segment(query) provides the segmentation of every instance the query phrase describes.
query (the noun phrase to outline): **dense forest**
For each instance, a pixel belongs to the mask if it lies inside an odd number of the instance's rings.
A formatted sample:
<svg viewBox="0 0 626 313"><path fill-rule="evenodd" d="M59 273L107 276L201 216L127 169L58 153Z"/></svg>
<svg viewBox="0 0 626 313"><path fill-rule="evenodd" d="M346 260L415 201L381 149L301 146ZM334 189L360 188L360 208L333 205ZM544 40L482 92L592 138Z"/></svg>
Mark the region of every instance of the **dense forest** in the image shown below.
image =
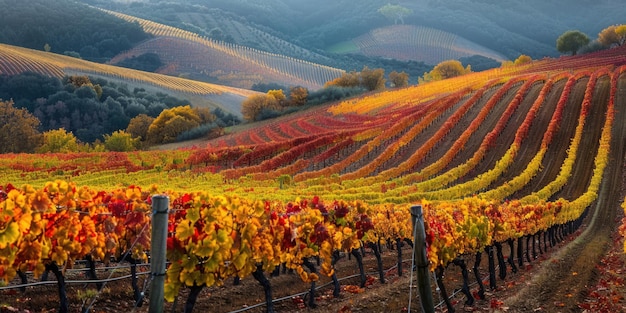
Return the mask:
<svg viewBox="0 0 626 313"><path fill-rule="evenodd" d="M144 40L149 37L138 24L129 23L91 7L68 0L36 0L22 1L0 0L0 11L3 12L0 21L0 42L33 49L42 50L79 57L92 61L104 62L121 52L129 49L138 42Z"/></svg>

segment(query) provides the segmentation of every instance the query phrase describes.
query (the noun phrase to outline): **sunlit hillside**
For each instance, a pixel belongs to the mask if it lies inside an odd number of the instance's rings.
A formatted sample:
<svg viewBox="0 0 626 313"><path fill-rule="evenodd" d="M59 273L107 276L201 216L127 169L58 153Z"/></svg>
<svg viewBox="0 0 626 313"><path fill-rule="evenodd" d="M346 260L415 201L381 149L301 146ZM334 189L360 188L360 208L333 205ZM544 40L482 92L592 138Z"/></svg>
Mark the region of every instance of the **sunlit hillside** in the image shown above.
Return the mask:
<svg viewBox="0 0 626 313"><path fill-rule="evenodd" d="M54 77L61 78L65 75L80 75L97 76L139 87L160 89L194 101L195 103L219 107L233 114L240 115L240 103L246 97L255 93L252 91L208 83L159 74L151 73L91 62L67 56L35 50L0 44L0 75L14 75L26 72L34 72Z"/></svg>
<svg viewBox="0 0 626 313"><path fill-rule="evenodd" d="M154 35L154 39L146 41L127 52L117 56L110 61L114 64L129 58L147 53L155 53L166 65L156 71L173 75L187 75L197 78L213 80L222 84L245 88L249 88L256 83L276 83L288 86L301 86L311 89L319 89L326 82L340 76L344 71L342 70L276 54L266 52L237 45L219 42L205 38L191 32L112 11L105 11L128 21L139 23L147 33Z"/></svg>

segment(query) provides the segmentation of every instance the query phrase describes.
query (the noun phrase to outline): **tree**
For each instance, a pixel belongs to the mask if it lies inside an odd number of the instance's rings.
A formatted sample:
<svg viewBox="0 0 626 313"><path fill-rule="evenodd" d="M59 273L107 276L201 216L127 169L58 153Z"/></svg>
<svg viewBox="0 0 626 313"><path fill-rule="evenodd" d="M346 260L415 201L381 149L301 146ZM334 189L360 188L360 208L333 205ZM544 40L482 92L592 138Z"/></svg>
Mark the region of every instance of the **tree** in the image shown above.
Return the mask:
<svg viewBox="0 0 626 313"><path fill-rule="evenodd" d="M103 93L103 88L99 85L94 85L91 81L89 77L84 75L82 76L72 76L68 77L68 83L72 84L77 90L84 86L88 87L94 91L96 96L95 97L96 99L100 99Z"/></svg>
<svg viewBox="0 0 626 313"><path fill-rule="evenodd" d="M398 19L404 25L404 18L414 12L410 9L406 8L399 5L394 5L389 3L384 6L378 9L378 12L383 15L387 18L394 21L394 24L398 24Z"/></svg>
<svg viewBox="0 0 626 313"><path fill-rule="evenodd" d="M69 132L62 128L45 132L44 131L43 138L43 145L37 149L38 153L60 153L79 152L79 146L76 138L73 133Z"/></svg>
<svg viewBox="0 0 626 313"><path fill-rule="evenodd" d="M369 69L366 65L360 73L360 84L369 91L380 90L384 89L385 87L384 69L380 68L374 69Z"/></svg>
<svg viewBox="0 0 626 313"><path fill-rule="evenodd" d="M424 82L435 81L454 77L466 74L471 72L471 67L468 65L465 69L461 62L456 60L446 60L448 61L443 61L435 66L430 72L424 74L423 78L419 79L420 83Z"/></svg>
<svg viewBox="0 0 626 313"><path fill-rule="evenodd" d="M148 131L150 126L153 122L156 119L145 114L140 114L135 117L131 119L127 128L126 129L126 133L132 134L130 135L135 138L140 138L140 140L145 141L147 138Z"/></svg>
<svg viewBox="0 0 626 313"><path fill-rule="evenodd" d="M598 35L598 40L602 45L606 47L610 47L614 45L619 46L623 45L626 41L626 24L621 25L613 25L606 28L601 31Z"/></svg>
<svg viewBox="0 0 626 313"><path fill-rule="evenodd" d="M147 135L147 141L153 144L157 144L174 142L176 140L177 136L184 132L200 125L202 120L190 106L186 105L187 106L176 107L162 111L149 127Z"/></svg>
<svg viewBox="0 0 626 313"><path fill-rule="evenodd" d="M139 145L140 138L133 138L131 134L124 131L116 131L109 135L104 135L104 146L106 150L110 151L125 152L132 151L136 150Z"/></svg>
<svg viewBox="0 0 626 313"><path fill-rule="evenodd" d="M399 88L408 86L409 76L408 74L404 72L405 71L399 73L396 71L392 71L389 75L389 79L391 83L391 86L395 88Z"/></svg>
<svg viewBox="0 0 626 313"><path fill-rule="evenodd" d="M67 78L68 82L77 88L81 87L85 85L89 86L93 86L92 82L88 76L83 75L79 76L77 75L75 76L70 76Z"/></svg>
<svg viewBox="0 0 626 313"><path fill-rule="evenodd" d="M0 101L0 153L32 153L42 142L43 137L38 130L40 121L25 109L21 109L15 108L13 101Z"/></svg>
<svg viewBox="0 0 626 313"><path fill-rule="evenodd" d="M269 90L267 93L267 95L272 97L275 98L279 106L283 106L287 105L286 98L286 97L282 89L277 89L273 90Z"/></svg>
<svg viewBox="0 0 626 313"><path fill-rule="evenodd" d="M564 32L558 39L556 43L556 47L559 52L564 53L571 52L574 56L579 49L587 45L590 41L589 37L585 34L577 30L572 30Z"/></svg>
<svg viewBox="0 0 626 313"><path fill-rule="evenodd" d="M290 101L289 99L290 106L300 106L306 104L308 96L308 92L307 88L298 86L296 87L290 87Z"/></svg>
<svg viewBox="0 0 626 313"><path fill-rule="evenodd" d="M259 114L265 109L278 109L278 102L275 97L271 96L267 94L257 94L249 97L245 99L242 103L242 114L244 118L249 121L255 121L259 120Z"/></svg>
<svg viewBox="0 0 626 313"><path fill-rule="evenodd" d="M532 62L532 58L530 56L522 54L514 61L514 65L519 65L526 64Z"/></svg>
<svg viewBox="0 0 626 313"><path fill-rule="evenodd" d="M325 87L335 86L347 88L358 87L362 87L370 91L384 89L385 83L384 73L384 69L380 68L374 69L370 69L365 65L361 72L357 72L353 71L349 73L343 73L341 77L336 78L326 83Z"/></svg>
<svg viewBox="0 0 626 313"><path fill-rule="evenodd" d="M356 87L360 86L360 82L359 73L353 71L349 73L345 72L344 72L341 77L339 77L327 82L324 87L332 86L347 87Z"/></svg>
<svg viewBox="0 0 626 313"><path fill-rule="evenodd" d="M200 124L204 124L214 122L217 118L215 114L211 113L210 109L206 107L194 107L193 110L200 119Z"/></svg>

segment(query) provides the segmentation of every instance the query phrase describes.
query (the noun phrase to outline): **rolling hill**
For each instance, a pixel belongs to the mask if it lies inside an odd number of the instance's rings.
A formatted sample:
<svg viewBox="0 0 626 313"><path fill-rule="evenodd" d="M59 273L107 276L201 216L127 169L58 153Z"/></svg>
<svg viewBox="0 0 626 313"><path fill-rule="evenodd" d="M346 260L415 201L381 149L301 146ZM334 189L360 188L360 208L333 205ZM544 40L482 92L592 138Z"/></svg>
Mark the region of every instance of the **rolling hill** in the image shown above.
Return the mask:
<svg viewBox="0 0 626 313"><path fill-rule="evenodd" d="M221 108L225 111L240 116L240 107L241 101L256 92L248 90L207 83L160 74L145 72L87 61L63 55L7 45L0 44L0 75L13 75L25 72L34 72L45 75L61 78L66 75L86 75L106 78L107 80L118 81L129 85L151 89L164 90L182 98L186 98L195 104Z"/></svg>
<svg viewBox="0 0 626 313"><path fill-rule="evenodd" d="M111 14L131 22L138 22L144 29L148 33L156 37L136 46L132 49L114 58L110 62L114 64L128 58L148 53L156 53L165 64L158 72L174 75L188 75L196 79L213 80L221 84L234 86L242 88L249 88L256 83L276 83L287 86L301 86L311 89L320 89L326 82L342 75L342 70L276 54L231 44L214 41L184 30L119 13L107 11Z"/></svg>
<svg viewBox="0 0 626 313"><path fill-rule="evenodd" d="M456 60L477 55L495 60L499 62L505 61L506 57L492 50L479 45L457 35L443 31L427 27L407 25L395 25L375 29L346 43L341 43L328 49L332 52L343 53L359 53L364 55L396 59L406 61L421 61L427 64L435 65L446 60Z"/></svg>
<svg viewBox="0 0 626 313"><path fill-rule="evenodd" d="M166 194L171 197L168 256L172 261L167 271L166 292L169 301L194 292L179 292L185 285L198 293L208 287L209 291L192 300L201 311L229 312L262 300L264 294L251 277L258 277L284 262L300 275L282 275L272 281L275 298L296 299L294 292L305 293L318 282L330 283L335 267L350 275L358 271L353 261L337 260L342 253L360 259L362 248L380 276L367 278L361 265L353 286L339 290L344 294L355 288L359 299L371 295L373 288L381 288L377 298L388 300L353 303L356 298L332 298L330 288L320 297L309 297L308 306L322 300L331 312L355 306L366 312L388 309L393 300L399 311L407 304L409 279L402 276L402 242L413 242L410 207L421 204L426 235L428 263L421 266L437 274L438 291L463 288L447 309L501 308L511 312L528 312L538 307L556 311L576 311L596 281L597 269L617 227L617 213L625 196L623 187L626 126L626 46L597 53L537 61L379 93L374 93L259 123L188 149L123 153L28 154L0 156L0 184L5 191L0 198L26 216L34 207L46 212L45 219L71 220L96 234L92 238L115 238L101 222L105 217L137 228L121 227L125 235L141 239L144 246L127 248L128 236L110 245L141 256L148 244L145 236L131 232L149 224L148 196ZM5 215L12 232L2 238L6 243L24 241L14 249L29 245L29 229L13 221L13 215ZM100 241L84 241L72 245L72 259L53 253L55 262L85 258ZM51 257L17 252L35 259L3 259L2 267L49 264ZM18 308L32 309L32 302L10 295L0 299ZM245 290L224 283L235 276L249 282ZM300 310L295 300L280 307L286 311ZM57 226L49 231L60 238L69 232ZM470 284L467 269L472 267L477 279ZM399 267L398 276L382 269ZM387 258L374 260L382 248ZM51 306L42 296L36 304ZM319 255L321 265L308 261ZM117 300L117 288L107 295ZM253 293L255 300L241 296Z"/></svg>

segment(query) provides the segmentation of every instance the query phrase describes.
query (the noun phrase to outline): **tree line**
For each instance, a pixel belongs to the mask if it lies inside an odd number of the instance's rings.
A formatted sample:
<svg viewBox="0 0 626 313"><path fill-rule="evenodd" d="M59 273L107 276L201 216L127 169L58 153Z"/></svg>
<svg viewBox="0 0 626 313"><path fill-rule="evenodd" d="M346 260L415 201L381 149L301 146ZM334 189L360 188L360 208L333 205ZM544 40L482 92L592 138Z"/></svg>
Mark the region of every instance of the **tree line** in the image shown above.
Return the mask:
<svg viewBox="0 0 626 313"><path fill-rule="evenodd" d="M597 39L593 40L585 33L578 30L570 30L563 33L556 41L556 47L559 52L575 55L580 52L585 53L608 49L626 44L626 24L619 25L611 25L599 32Z"/></svg>
<svg viewBox="0 0 626 313"><path fill-rule="evenodd" d="M92 61L104 62L123 51L127 50L139 42L150 37L137 23L130 23L94 8L74 1L64 0L31 0L27 1L0 1L0 5L3 15L0 21L0 42L8 44L39 50L44 50L56 53L79 57Z"/></svg>
<svg viewBox="0 0 626 313"><path fill-rule="evenodd" d="M10 76L0 76L0 97L5 113L0 114L0 124L3 125L0 136L6 140L0 152L59 152L58 149L47 149L43 134L48 133L63 137L74 137L70 141L85 145L77 150L104 149L103 147L95 148L112 137L129 135L133 141L132 149L181 140L186 140L203 136L220 134L222 128L239 123L238 118L219 109L212 110L201 107L191 107L189 101L176 98L161 92L151 93L142 88L130 89L126 84L117 84L103 79L84 76L68 76L61 79L43 76L35 73L25 73L20 75ZM12 136L11 133L20 133L18 129L22 130L23 136ZM149 130L154 121L156 126Z"/></svg>

